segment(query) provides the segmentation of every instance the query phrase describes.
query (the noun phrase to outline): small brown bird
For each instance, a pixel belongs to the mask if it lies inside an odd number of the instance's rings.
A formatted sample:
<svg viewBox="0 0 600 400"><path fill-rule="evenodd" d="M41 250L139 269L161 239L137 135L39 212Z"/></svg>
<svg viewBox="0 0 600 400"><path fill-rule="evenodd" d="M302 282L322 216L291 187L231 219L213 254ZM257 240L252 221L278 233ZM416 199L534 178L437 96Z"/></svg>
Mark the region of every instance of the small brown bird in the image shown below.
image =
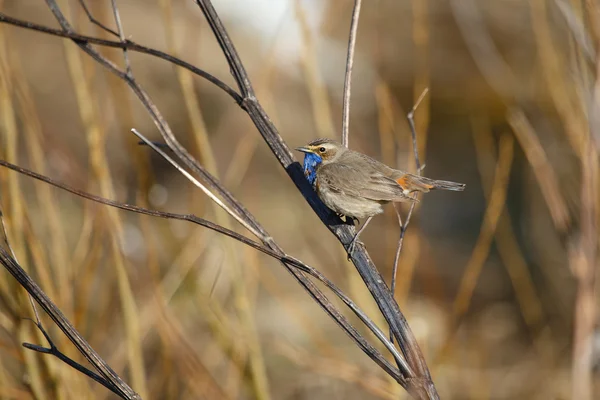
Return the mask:
<svg viewBox="0 0 600 400"><path fill-rule="evenodd" d="M368 218L356 234L348 247L348 255L352 253L356 240L374 216L383 212L383 205L392 202L411 202L417 200L409 196L413 192L428 192L433 189L460 191L465 190L465 184L439 180L435 180L394 169L364 154L348 149L339 143L329 139L318 139L296 149L305 153L304 164L304 173L323 203L336 213L355 219Z"/></svg>

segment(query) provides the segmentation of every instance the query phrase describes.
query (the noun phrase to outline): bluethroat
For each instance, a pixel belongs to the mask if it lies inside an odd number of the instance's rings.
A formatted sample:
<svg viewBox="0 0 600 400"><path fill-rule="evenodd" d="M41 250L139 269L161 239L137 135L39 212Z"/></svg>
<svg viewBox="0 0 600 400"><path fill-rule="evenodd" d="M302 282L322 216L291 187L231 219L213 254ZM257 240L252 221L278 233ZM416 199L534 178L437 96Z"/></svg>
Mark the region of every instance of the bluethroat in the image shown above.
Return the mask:
<svg viewBox="0 0 600 400"><path fill-rule="evenodd" d="M348 149L336 141L328 139L317 139L304 146L295 149L305 153L304 164L304 173L310 183L323 203L334 212L353 219L361 219L368 218L356 234L348 247L348 254L351 255L355 244L359 236L374 216L383 212L383 205L392 202L412 202L417 200L409 195L414 192L428 192L433 189L460 191L465 190L465 184L439 180L435 180L394 169L364 154Z"/></svg>

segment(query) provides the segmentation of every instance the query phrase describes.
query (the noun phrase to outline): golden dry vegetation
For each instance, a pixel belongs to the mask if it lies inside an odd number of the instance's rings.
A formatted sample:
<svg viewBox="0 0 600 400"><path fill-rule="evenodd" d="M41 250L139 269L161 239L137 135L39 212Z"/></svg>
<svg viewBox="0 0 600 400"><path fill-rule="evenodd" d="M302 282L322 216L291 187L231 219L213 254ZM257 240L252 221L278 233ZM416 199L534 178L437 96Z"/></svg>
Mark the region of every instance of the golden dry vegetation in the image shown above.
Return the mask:
<svg viewBox="0 0 600 400"><path fill-rule="evenodd" d="M421 157L427 176L467 183L465 193L431 192L418 205L405 239L395 296L420 343L441 399L590 399L600 397L598 366L600 347L587 340L596 328L599 201L598 150L600 143L596 50L600 41L600 12L595 1L557 0L378 0L362 2L354 71L349 145L398 168L415 170L406 113L426 87L429 92L415 114ZM191 224L137 215L90 202L3 168L0 172L0 199L9 241L22 265L105 360L145 399L407 399L404 390L363 354L276 261L224 236ZM154 140L162 140L149 116L125 84L81 51L72 41L4 24L0 24L0 158L101 196L165 211L195 214L247 235L246 231L130 132L133 127ZM339 243L316 217L263 141L250 119L230 97L205 80L155 57L129 52L133 73L165 117L179 141L251 211L286 252L316 267L335 282L386 331L386 323ZM290 148L320 137L340 137L346 47L353 0L213 0L253 81L258 97ZM26 294L7 272L0 273L0 399L115 399L113 394L56 359L22 348L21 342L47 344L28 319L33 316ZM236 86L223 55L197 6L189 0L117 0L126 37L178 56ZM361 235L383 276L390 278L399 228L392 206ZM58 28L45 2L38 0L0 0L0 13ZM79 33L111 38L88 20L77 0L58 2ZM83 360L47 317L41 320L60 349L78 361ZM87 1L96 19L114 28L110 1ZM123 66L120 50L97 47L101 53ZM350 317L362 333L373 338L355 317Z"/></svg>

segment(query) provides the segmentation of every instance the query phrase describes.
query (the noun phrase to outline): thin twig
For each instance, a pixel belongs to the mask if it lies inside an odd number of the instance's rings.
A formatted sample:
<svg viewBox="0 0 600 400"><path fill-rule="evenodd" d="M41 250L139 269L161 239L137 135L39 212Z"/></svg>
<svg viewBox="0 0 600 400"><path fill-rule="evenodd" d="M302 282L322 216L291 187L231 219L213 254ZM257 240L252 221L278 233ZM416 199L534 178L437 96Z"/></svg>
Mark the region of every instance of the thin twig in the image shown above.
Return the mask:
<svg viewBox="0 0 600 400"><path fill-rule="evenodd" d="M211 191L177 163L177 162L158 146L157 146L138 131L135 129L131 129L132 134L133 133L148 146L152 148L158 154L172 165L187 179L206 194L209 198L225 211L232 217L253 234L258 237L262 237L261 233L254 229L248 222L229 207Z"/></svg>
<svg viewBox="0 0 600 400"><path fill-rule="evenodd" d="M1 205L0 207L0 223L2 231L4 237L4 241L12 256L17 261L17 257L10 243L8 233L4 221L4 215ZM38 310L32 297L28 293L28 298L33 310L37 323L42 324L40 319Z"/></svg>
<svg viewBox="0 0 600 400"><path fill-rule="evenodd" d="M89 10L85 2L85 0L78 0L88 18L91 23L96 25L102 29L103 30L119 38L119 34L112 29L107 27L99 21L95 19Z"/></svg>
<svg viewBox="0 0 600 400"><path fill-rule="evenodd" d="M361 6L361 0L355 0L352 16L349 38L348 45L346 65L345 79L344 83L343 104L342 129L342 142L343 146L348 147L349 143L349 130L350 110L351 88L352 73L357 32Z"/></svg>
<svg viewBox="0 0 600 400"><path fill-rule="evenodd" d="M411 131L412 139L413 150L417 172L416 170L416 174L420 175L425 166L421 166L420 157L419 159L417 140L417 135L416 128L414 120L414 115L417 109L424 98L427 94L430 88L425 88L419 97L411 110L407 115Z"/></svg>
<svg viewBox="0 0 600 400"><path fill-rule="evenodd" d="M405 234L411 219L412 214L416 206L417 202L413 201L408 212L405 223L403 223L401 215L401 209L394 204L394 208L397 214L400 230L400 234L394 260L391 284L391 291L395 296L396 280L397 272L400 256L402 250ZM418 150L417 135L414 119L414 114L427 93L429 88L425 88L419 97L411 110L407 115L411 131L413 151L416 165L417 175L420 175L425 166L426 165L421 166ZM415 194L415 199L417 198L417 194Z"/></svg>
<svg viewBox="0 0 600 400"><path fill-rule="evenodd" d="M125 42L108 40L90 36L83 35L70 31L56 29L10 17L0 12L0 21L15 26L69 39L81 44L94 44L102 46L124 49L150 55L164 60L189 70L195 74L205 79L214 84L223 90L239 104L242 102L242 98L235 90L225 83L211 74L185 61L161 51L141 45L126 38Z"/></svg>
<svg viewBox="0 0 600 400"><path fill-rule="evenodd" d="M116 0L111 0L111 6L113 13L119 36L122 43L126 42L120 16L116 2ZM123 56L125 63L126 69L126 73L128 76L132 76L131 63L128 54L127 48L123 48Z"/></svg>
<svg viewBox="0 0 600 400"><path fill-rule="evenodd" d="M23 347L38 352L45 354L49 354L57 358L73 368L94 380L121 397L122 397L117 387L101 376L77 362L67 356L58 349L48 334L39 320L37 322L32 320L32 321L43 335L48 342L50 346L49 348L29 343L22 343Z"/></svg>

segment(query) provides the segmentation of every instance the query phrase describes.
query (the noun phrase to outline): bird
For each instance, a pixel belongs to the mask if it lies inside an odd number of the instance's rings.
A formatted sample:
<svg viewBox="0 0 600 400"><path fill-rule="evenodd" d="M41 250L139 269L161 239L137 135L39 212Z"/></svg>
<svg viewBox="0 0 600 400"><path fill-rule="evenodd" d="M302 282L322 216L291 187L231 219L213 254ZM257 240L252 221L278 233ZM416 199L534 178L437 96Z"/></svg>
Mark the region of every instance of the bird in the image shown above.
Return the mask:
<svg viewBox="0 0 600 400"><path fill-rule="evenodd" d="M303 164L304 174L322 202L330 209L339 215L356 220L366 219L363 225L354 236L347 249L349 259L357 240L373 217L383 212L383 205L392 202L414 202L419 200L410 195L414 192L426 193L434 189L462 191L466 188L465 184L441 180L436 180L394 169L360 152L351 150L334 140L325 138L310 141L307 145L296 148L295 150L305 153Z"/></svg>

